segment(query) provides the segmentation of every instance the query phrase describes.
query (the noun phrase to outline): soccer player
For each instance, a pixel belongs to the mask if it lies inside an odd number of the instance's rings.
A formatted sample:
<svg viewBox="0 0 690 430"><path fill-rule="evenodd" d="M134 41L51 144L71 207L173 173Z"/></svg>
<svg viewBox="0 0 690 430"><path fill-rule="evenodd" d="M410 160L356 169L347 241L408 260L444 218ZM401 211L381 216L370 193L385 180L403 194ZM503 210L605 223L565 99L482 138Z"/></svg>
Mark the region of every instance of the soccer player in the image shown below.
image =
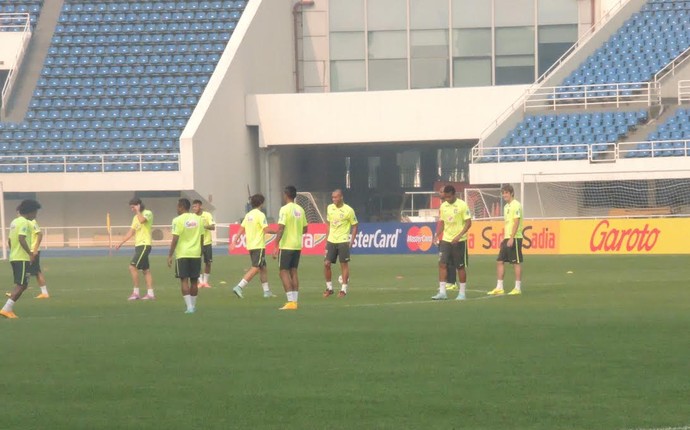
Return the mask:
<svg viewBox="0 0 690 430"><path fill-rule="evenodd" d="M462 200L456 197L456 189L451 185L446 185L443 190L443 202L440 207L440 214L434 239L434 243L439 243L439 292L431 298L434 300L447 300L447 294L446 287L448 270L457 270L457 278L460 284L456 300L466 300L466 269L468 265L467 235L472 223L468 205Z"/></svg>
<svg viewBox="0 0 690 430"><path fill-rule="evenodd" d="M40 227L36 219L31 220L32 234L32 253L35 257L32 263L27 270L29 275L35 276L42 293L35 297L38 299L45 299L49 298L45 277L40 266L40 252L39 248L42 241L43 235L40 229Z"/></svg>
<svg viewBox="0 0 690 430"><path fill-rule="evenodd" d="M175 261L175 276L180 279L181 292L186 305L186 314L191 314L195 312L198 292L198 281L201 271L201 264L204 229L203 220L198 215L189 212L191 205L190 201L185 198L178 199L177 210L178 216L172 220L172 240L167 261L168 267L172 267L173 257Z"/></svg>
<svg viewBox="0 0 690 430"><path fill-rule="evenodd" d="M151 250L152 242L152 238L151 234L153 221L153 214L151 210L146 209L141 199L137 198L132 198L129 203L131 211L135 214L132 221L131 227L123 239L121 243L116 246L117 251L135 234L135 252L130 264L129 269L133 283L133 291L127 300L151 300L155 299L152 275L150 270L149 257ZM147 294L143 297L140 296L139 283L139 269L143 272L147 289Z"/></svg>
<svg viewBox="0 0 690 430"><path fill-rule="evenodd" d="M9 319L15 319L19 317L13 312L14 305L19 299L28 286L28 268L35 259L35 255L32 251L32 236L33 228L31 222L36 217L37 213L41 206L36 200L28 199L21 202L18 209L20 215L11 222L9 235L10 261L12 268L14 280L14 288L10 296L0 311L0 315Z"/></svg>
<svg viewBox="0 0 690 430"><path fill-rule="evenodd" d="M204 242L202 250L203 259L205 266L200 276L198 287L201 288L211 288L209 281L213 257L212 248L212 235L211 231L214 231L216 227L215 222L211 213L203 210L201 200L194 200L192 203L192 211L197 215L201 217L204 223Z"/></svg>
<svg viewBox="0 0 690 430"><path fill-rule="evenodd" d="M248 270L240 281L232 290L238 298L243 298L243 288L259 273L264 298L268 298L275 297L269 288L265 254L265 234L275 234L268 226L266 216L261 210L265 200L264 196L260 194L251 195L250 201L252 208L245 216L242 222L241 227L232 244L233 248L239 244L244 233L246 237L246 247L249 252L252 267Z"/></svg>
<svg viewBox="0 0 690 430"><path fill-rule="evenodd" d="M358 222L354 210L348 205L344 203L341 189L337 189L332 192L332 204L328 205L327 210L328 233L327 233L326 256L324 262L324 270L326 285L326 289L322 296L326 298L334 294L332 283L332 274L331 265L335 263L338 258L340 262L342 279L341 290L337 297L345 297L348 291L350 250L358 229Z"/></svg>
<svg viewBox="0 0 690 430"><path fill-rule="evenodd" d="M279 310L298 310L298 294L299 290L298 269L302 246L302 237L307 231L307 221L304 209L294 202L297 192L295 186L286 186L283 193L284 204L279 211L279 228L277 234L277 246L274 252L274 258L279 255L279 273L288 301Z"/></svg>
<svg viewBox="0 0 690 430"><path fill-rule="evenodd" d="M521 264L523 260L522 250L523 234L523 222L522 207L519 201L514 198L514 188L509 183L501 187L502 197L505 202L504 209L504 239L501 244L497 260L497 283L496 288L487 293L490 295L500 295L504 294L503 284L504 276L504 262L512 263L515 273L515 288L507 294L510 295L517 295L521 294Z"/></svg>
<svg viewBox="0 0 690 430"><path fill-rule="evenodd" d="M457 271L453 270L449 270L451 271L447 271L446 288L447 292L448 291L458 290L457 279ZM442 202L444 201L443 186L439 191L439 197Z"/></svg>

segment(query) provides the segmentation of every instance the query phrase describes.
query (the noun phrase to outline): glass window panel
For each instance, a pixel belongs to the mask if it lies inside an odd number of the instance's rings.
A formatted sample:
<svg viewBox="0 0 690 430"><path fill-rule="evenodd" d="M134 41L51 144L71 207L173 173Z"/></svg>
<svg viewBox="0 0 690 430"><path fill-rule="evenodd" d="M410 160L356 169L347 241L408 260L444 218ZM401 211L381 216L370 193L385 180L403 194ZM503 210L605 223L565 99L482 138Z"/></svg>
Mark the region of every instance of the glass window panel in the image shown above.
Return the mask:
<svg viewBox="0 0 690 430"><path fill-rule="evenodd" d="M330 31L364 31L364 0L329 0L329 21Z"/></svg>
<svg viewBox="0 0 690 430"><path fill-rule="evenodd" d="M448 30L416 30L410 32L411 58L448 58Z"/></svg>
<svg viewBox="0 0 690 430"><path fill-rule="evenodd" d="M370 59L403 58L407 58L407 35L406 31L377 31L368 33L368 54Z"/></svg>
<svg viewBox="0 0 690 430"><path fill-rule="evenodd" d="M577 38L577 25L561 25L557 26L543 26L539 27L539 40L538 53L539 75L544 74L573 44Z"/></svg>
<svg viewBox="0 0 690 430"><path fill-rule="evenodd" d="M449 24L448 21L449 16L448 5L448 0L410 0L410 29L447 29Z"/></svg>
<svg viewBox="0 0 690 430"><path fill-rule="evenodd" d="M453 29L453 57L491 56L492 52L491 47L492 41L490 28L484 29Z"/></svg>
<svg viewBox="0 0 690 430"><path fill-rule="evenodd" d="M538 5L538 22L540 25L547 24L578 24L578 0L539 0Z"/></svg>
<svg viewBox="0 0 690 430"><path fill-rule="evenodd" d="M404 151L397 154L397 164L399 168L400 176L400 186L403 188L419 188L421 185L421 157L419 151L409 150L411 151Z"/></svg>
<svg viewBox="0 0 690 430"><path fill-rule="evenodd" d="M388 59L386 60L369 60L369 90L399 90L408 88L407 69L407 59Z"/></svg>
<svg viewBox="0 0 690 430"><path fill-rule="evenodd" d="M492 67L490 58L464 58L460 59L454 59L453 80L454 87L481 86L490 86L492 83Z"/></svg>
<svg viewBox="0 0 690 430"><path fill-rule="evenodd" d="M492 21L492 5L490 0L452 0L452 28L459 28L491 27Z"/></svg>
<svg viewBox="0 0 690 430"><path fill-rule="evenodd" d="M331 87L331 91L363 91L366 89L365 84L365 64L363 60L359 61L331 61L330 75Z"/></svg>
<svg viewBox="0 0 690 430"><path fill-rule="evenodd" d="M363 59L365 55L364 42L364 32L335 32L330 34L330 56L331 60L356 60Z"/></svg>
<svg viewBox="0 0 690 430"><path fill-rule="evenodd" d="M426 88L436 88L449 87L449 65L447 59L424 58L418 59L413 58L411 61L411 88L415 89Z"/></svg>
<svg viewBox="0 0 690 430"><path fill-rule="evenodd" d="M405 30L407 26L407 9L406 0L368 0L367 7L368 31L382 30Z"/></svg>
<svg viewBox="0 0 690 430"><path fill-rule="evenodd" d="M496 55L534 54L534 27L512 27L508 28L496 28Z"/></svg>
<svg viewBox="0 0 690 430"><path fill-rule="evenodd" d="M496 27L513 26L519 26L534 25L534 0L495 0L495 23Z"/></svg>
<svg viewBox="0 0 690 430"><path fill-rule="evenodd" d="M534 74L535 70L533 56L509 56L505 57L496 57L496 85L529 84L534 82L535 78Z"/></svg>

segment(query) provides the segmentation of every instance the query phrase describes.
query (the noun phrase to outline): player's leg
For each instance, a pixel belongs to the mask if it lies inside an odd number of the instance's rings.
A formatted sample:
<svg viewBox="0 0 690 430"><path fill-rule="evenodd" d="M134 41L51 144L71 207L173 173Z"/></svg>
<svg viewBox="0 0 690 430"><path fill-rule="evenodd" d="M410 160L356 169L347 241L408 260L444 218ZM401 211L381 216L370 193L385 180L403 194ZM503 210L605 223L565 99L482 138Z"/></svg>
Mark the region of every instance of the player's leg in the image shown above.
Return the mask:
<svg viewBox="0 0 690 430"><path fill-rule="evenodd" d="M41 290L41 293L35 298L43 299L50 298L47 287L46 279L43 273L39 267L39 271L36 274L36 276L37 282Z"/></svg>
<svg viewBox="0 0 690 430"><path fill-rule="evenodd" d="M282 310L294 310L298 309L298 291L295 289L298 288L298 280L296 277L295 256L298 251L286 250L281 250L279 274L287 297L287 301L284 306L279 309Z"/></svg>
<svg viewBox="0 0 690 430"><path fill-rule="evenodd" d="M449 270L447 271L446 282L446 289L449 290L453 290L457 289L457 272L454 270Z"/></svg>
<svg viewBox="0 0 690 430"><path fill-rule="evenodd" d="M455 256L456 270L451 271L455 274L456 272L459 283L459 291L456 300L465 300L466 296L467 271L468 263L468 250L466 241L463 241L456 244L456 251L457 255Z"/></svg>
<svg viewBox="0 0 690 430"><path fill-rule="evenodd" d="M515 286L513 290L508 295L517 295L521 294L522 261L522 239L514 239L514 251L515 253L513 261L513 266L515 274Z"/></svg>
<svg viewBox="0 0 690 430"><path fill-rule="evenodd" d="M326 298L333 294L332 275L332 266L336 261L338 257L338 250L337 245L327 241L326 248L326 255L324 261L324 273L326 285L326 289L323 294L323 297Z"/></svg>
<svg viewBox="0 0 690 430"><path fill-rule="evenodd" d="M28 274L27 270L28 266L28 262L22 261L11 261L14 281L15 286L10 296L0 311L0 316L10 319L18 318L13 311L13 306L19 299L28 286Z"/></svg>
<svg viewBox="0 0 690 430"><path fill-rule="evenodd" d="M448 263L451 262L452 264L452 256L450 250L450 243L442 241L439 244L439 264L438 262L439 274L438 278L439 284L439 288L437 294L431 297L434 300L445 300L447 297L447 293L446 288L448 268Z"/></svg>
<svg viewBox="0 0 690 430"><path fill-rule="evenodd" d="M260 268L259 273L261 284L262 289L264 298L268 298L275 297L273 293L270 290L268 279L268 272L267 267L265 264L264 266Z"/></svg>
<svg viewBox="0 0 690 430"><path fill-rule="evenodd" d="M252 267L247 271L243 277L239 282L233 289L234 294L239 298L243 298L243 290L255 276L259 273L261 268L266 266L265 253L265 249L257 249L253 250L250 250L249 253Z"/></svg>
<svg viewBox="0 0 690 430"><path fill-rule="evenodd" d="M189 270L187 274L189 275L190 289L190 293L193 311L197 310L196 309L198 292L198 286L199 280L201 273L201 258L189 258L188 261Z"/></svg>
<svg viewBox="0 0 690 430"><path fill-rule="evenodd" d="M338 297L345 297L348 292L348 287L350 276L349 264L350 258L350 252L349 243L342 243L338 245L338 251L341 270L342 281L341 286L341 290L338 295Z"/></svg>
<svg viewBox="0 0 690 430"><path fill-rule="evenodd" d="M497 280L496 287L492 290L486 294L493 295L500 295L504 294L504 290L503 285L505 268L504 267L504 263L509 260L509 250L507 246L507 239L502 241L497 259L496 271L497 275Z"/></svg>

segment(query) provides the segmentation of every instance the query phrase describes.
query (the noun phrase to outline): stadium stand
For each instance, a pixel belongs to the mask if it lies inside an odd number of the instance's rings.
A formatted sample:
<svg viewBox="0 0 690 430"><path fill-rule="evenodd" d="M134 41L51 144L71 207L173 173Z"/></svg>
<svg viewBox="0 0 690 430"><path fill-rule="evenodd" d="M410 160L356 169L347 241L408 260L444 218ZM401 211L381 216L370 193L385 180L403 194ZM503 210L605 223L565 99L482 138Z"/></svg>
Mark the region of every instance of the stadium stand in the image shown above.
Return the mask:
<svg viewBox="0 0 690 430"><path fill-rule="evenodd" d="M215 67L246 5L245 0L205 1L69 1L64 4L40 78L35 89L25 121L21 123L0 123L0 172L63 172L165 170L179 170L179 137Z"/></svg>
<svg viewBox="0 0 690 430"><path fill-rule="evenodd" d="M623 91L623 95L632 95L634 90L641 88L639 83L651 80L656 73L690 46L690 1L677 0L651 0L636 13L592 55L563 81L562 86L572 86L597 85L593 90L589 89L591 95L597 97L607 96L616 87L606 84L623 83L631 83ZM585 86L580 88L558 89L557 98L583 98Z"/></svg>
<svg viewBox="0 0 690 430"><path fill-rule="evenodd" d="M7 13L28 13L30 16L30 20L32 28L36 25L41 8L43 4L43 0L0 0L0 14ZM21 31L21 28L15 27L9 31ZM2 24L4 20L0 18L0 24ZM12 21L8 21L8 23L12 23Z"/></svg>
<svg viewBox="0 0 690 430"><path fill-rule="evenodd" d="M638 144L629 150L626 150L624 156L628 158L654 157L689 156L690 149L688 146L688 140L690 140L690 109L678 109L674 115L647 136L647 142Z"/></svg>

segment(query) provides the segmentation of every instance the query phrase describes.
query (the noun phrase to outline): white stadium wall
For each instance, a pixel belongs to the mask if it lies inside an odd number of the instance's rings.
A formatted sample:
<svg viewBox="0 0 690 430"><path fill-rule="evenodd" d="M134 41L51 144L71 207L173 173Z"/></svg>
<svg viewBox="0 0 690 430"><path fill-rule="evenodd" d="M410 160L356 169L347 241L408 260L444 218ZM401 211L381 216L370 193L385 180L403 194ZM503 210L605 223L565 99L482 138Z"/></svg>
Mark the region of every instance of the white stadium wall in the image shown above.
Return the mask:
<svg viewBox="0 0 690 430"><path fill-rule="evenodd" d="M184 168L193 170L193 190L215 207L215 217L220 220L236 220L242 216L247 198L247 187L253 192L266 191L258 166L262 165L256 132L247 127L245 119L245 95L257 93L282 93L295 92L292 0L251 0L248 5L210 81L181 136L181 146L191 148L193 155L192 165L185 164ZM269 200L269 206L280 204L279 195Z"/></svg>
<svg viewBox="0 0 690 430"><path fill-rule="evenodd" d="M14 68L17 58L18 51L20 50L23 42L24 33L20 32L0 32L0 70L9 70Z"/></svg>

